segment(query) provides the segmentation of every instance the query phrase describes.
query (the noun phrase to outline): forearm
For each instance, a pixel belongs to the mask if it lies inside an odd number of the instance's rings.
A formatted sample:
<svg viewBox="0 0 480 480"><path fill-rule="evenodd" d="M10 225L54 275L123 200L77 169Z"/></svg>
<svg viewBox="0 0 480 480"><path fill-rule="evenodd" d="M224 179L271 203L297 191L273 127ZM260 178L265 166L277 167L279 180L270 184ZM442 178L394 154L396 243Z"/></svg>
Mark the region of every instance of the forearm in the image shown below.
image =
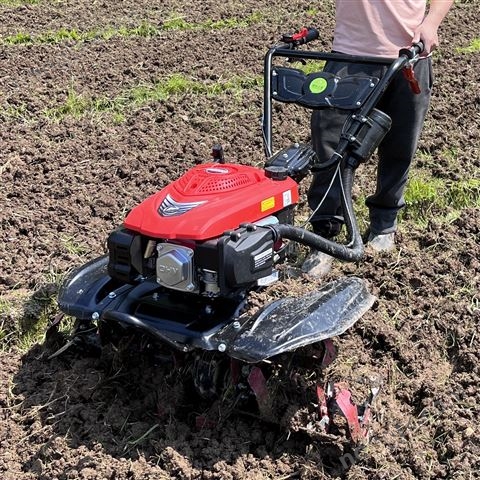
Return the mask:
<svg viewBox="0 0 480 480"><path fill-rule="evenodd" d="M452 6L455 0L431 0L429 8L428 13L423 23L428 22L433 28L438 28Z"/></svg>
<svg viewBox="0 0 480 480"><path fill-rule="evenodd" d="M454 2L454 0L431 0L428 12L421 25L419 25L414 34L413 42L418 42L420 39L424 44L425 49L424 51L424 55L430 54L437 46L439 42L437 31L440 25L450 9Z"/></svg>

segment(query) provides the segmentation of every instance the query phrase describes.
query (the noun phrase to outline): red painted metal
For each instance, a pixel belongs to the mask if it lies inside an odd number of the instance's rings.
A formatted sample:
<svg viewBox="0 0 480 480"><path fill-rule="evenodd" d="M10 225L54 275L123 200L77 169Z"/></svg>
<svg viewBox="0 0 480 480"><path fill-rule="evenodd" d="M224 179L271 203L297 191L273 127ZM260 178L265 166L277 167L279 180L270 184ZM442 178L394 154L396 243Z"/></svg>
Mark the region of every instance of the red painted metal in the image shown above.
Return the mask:
<svg viewBox="0 0 480 480"><path fill-rule="evenodd" d="M358 442L362 440L365 436L365 435L361 428L358 416L358 410L356 405L351 401L351 392L340 384L335 384L335 400L339 408L345 417L347 421L350 433L353 441Z"/></svg>
<svg viewBox="0 0 480 480"><path fill-rule="evenodd" d="M290 205L298 203L298 184L290 178L283 180L274 180L266 177L263 169L243 165L210 163L195 166L178 179L148 198L129 213L124 222L124 227L153 238L194 240L199 241L217 237L226 231L238 228L241 223L254 222L277 212ZM177 204L191 204L197 202L204 202L183 213L163 217L158 210L168 195Z"/></svg>

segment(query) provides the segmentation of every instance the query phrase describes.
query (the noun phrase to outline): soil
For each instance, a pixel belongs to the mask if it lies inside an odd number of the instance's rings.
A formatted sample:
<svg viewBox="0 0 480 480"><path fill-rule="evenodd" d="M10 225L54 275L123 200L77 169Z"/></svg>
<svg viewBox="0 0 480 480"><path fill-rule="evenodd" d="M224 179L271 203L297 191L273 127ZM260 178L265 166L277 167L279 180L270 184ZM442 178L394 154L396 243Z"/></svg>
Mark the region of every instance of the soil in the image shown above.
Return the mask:
<svg viewBox="0 0 480 480"><path fill-rule="evenodd" d="M100 358L73 351L49 360L54 345L44 342L25 349L7 340L17 332L34 332L41 316L53 319L58 310L52 303L65 272L103 253L108 233L121 223L126 211L201 160L209 160L212 144L222 143L228 161L261 166L264 159L259 125L262 103L261 89L215 95L187 93L130 107L120 121L110 114L66 115L54 122L45 112L62 107L72 91L85 98L116 98L138 85L151 85L177 72L211 85L236 77L259 77L263 68L263 55L280 34L310 24L321 29L319 48L329 49L333 24L332 2L320 2L315 10L298 0L283 4L264 0L232 2L167 0L86 2L81 0L1 7L0 40L23 31L34 36L63 28L84 31L110 27L137 26L144 21L160 27L175 14L190 23L233 18L243 19L262 11L259 23L228 29L167 30L149 38L136 36L42 44L0 46L0 146L0 312L3 337L0 352L0 477L5 480L54 479L396 479L465 479L478 477L480 450L479 408L480 338L477 331L480 318L480 209L466 208L450 218L442 211L430 210L422 227L404 212L397 237L398 248L394 253L375 255L368 250L364 261L356 265L337 262L325 282L347 275L365 278L377 299L374 305L349 331L333 340L339 356L322 377L347 382L358 404L369 390L365 380L376 378L382 390L374 404L369 443L358 448L343 435L305 435L308 420L290 408L291 419L277 424L239 413L225 402L193 404L180 379L181 371L131 349L121 354L107 350ZM480 170L480 87L478 79L478 53L458 53L478 35L478 4L458 1L441 28L442 45L434 56L436 74L434 96L412 176L428 171L446 182L477 177ZM322 287L320 283L284 272L282 281L256 297L257 303ZM273 137L277 144L308 139L308 113L282 117ZM356 195L373 186L374 164L360 167ZM276 115L289 111L283 106L276 106Z"/></svg>

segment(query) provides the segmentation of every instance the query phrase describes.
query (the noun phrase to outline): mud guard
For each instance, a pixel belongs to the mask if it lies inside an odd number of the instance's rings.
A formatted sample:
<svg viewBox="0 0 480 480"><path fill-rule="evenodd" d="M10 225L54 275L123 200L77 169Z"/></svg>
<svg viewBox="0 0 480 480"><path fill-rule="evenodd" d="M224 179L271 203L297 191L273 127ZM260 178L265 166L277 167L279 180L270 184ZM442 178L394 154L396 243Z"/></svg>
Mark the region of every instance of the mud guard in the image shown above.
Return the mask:
<svg viewBox="0 0 480 480"><path fill-rule="evenodd" d="M69 274L59 290L57 301L61 310L66 314L82 320L87 320L91 319L94 312L101 312L111 304L116 297L124 294L134 287L128 284L120 285L109 276L107 270L108 260L108 256L106 255L93 259L81 267L74 270ZM115 292L115 296L107 294L110 292Z"/></svg>
<svg viewBox="0 0 480 480"><path fill-rule="evenodd" d="M297 298L291 297L280 299L264 307L253 317L242 318L239 314L243 302L216 299L217 315L209 322L200 313L210 300L199 296L177 298L173 307L168 293L163 293L155 281L145 281L136 285L124 284L113 281L107 272L108 257L101 257L72 272L61 287L58 298L60 309L67 314L81 320L100 318L101 322L143 330L165 343L182 351L198 348L205 350L218 350L246 363L257 363L274 356L339 335L352 326L372 305L375 299L368 291L364 281L356 277L348 277L326 284L319 290ZM148 314L139 314L137 307L144 301L149 301L155 293L158 297L154 302L155 309ZM189 321L179 322L177 313L172 315L172 309L182 305L182 316Z"/></svg>
<svg viewBox="0 0 480 480"><path fill-rule="evenodd" d="M375 297L368 292L364 281L356 277L347 277L326 285L316 292L296 298L287 298L278 300L270 304L245 322L237 336L233 339L226 340L228 355L248 363L257 363L270 357L302 347L329 338L340 335L353 325L374 303ZM221 331L216 339L221 341Z"/></svg>

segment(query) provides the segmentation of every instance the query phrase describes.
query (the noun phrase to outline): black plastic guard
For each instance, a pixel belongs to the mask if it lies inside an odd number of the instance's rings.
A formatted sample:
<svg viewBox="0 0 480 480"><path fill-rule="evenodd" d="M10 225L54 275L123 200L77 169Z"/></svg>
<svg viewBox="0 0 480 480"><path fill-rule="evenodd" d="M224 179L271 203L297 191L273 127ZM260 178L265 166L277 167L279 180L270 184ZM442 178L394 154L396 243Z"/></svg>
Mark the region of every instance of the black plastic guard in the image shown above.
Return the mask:
<svg viewBox="0 0 480 480"><path fill-rule="evenodd" d="M258 313L243 324L239 333L235 338L231 338L231 331L224 331L229 338L224 339L228 354L233 357L249 363L256 363L273 356L329 338L340 335L353 325L364 313L370 309L376 298L368 292L364 281L356 277L349 277L327 284L318 291L298 298L287 298L275 301L264 308ZM215 340L222 341L221 331Z"/></svg>
<svg viewBox="0 0 480 480"><path fill-rule="evenodd" d="M273 72L272 79L272 86L273 98L278 101L286 103L296 103L310 109L326 108L330 107L349 110L355 110L360 108L373 91L380 78L357 75L346 76L341 78L329 72L317 72L306 75L301 70L283 67L276 67Z"/></svg>
<svg viewBox="0 0 480 480"><path fill-rule="evenodd" d="M81 267L72 271L67 277L59 290L58 299L59 308L66 314L82 320L91 319L93 313L102 311L113 301L115 297L133 288L132 285L126 284L123 286L114 280L107 274L108 256L103 256L92 260ZM107 294L115 291L115 296Z"/></svg>

